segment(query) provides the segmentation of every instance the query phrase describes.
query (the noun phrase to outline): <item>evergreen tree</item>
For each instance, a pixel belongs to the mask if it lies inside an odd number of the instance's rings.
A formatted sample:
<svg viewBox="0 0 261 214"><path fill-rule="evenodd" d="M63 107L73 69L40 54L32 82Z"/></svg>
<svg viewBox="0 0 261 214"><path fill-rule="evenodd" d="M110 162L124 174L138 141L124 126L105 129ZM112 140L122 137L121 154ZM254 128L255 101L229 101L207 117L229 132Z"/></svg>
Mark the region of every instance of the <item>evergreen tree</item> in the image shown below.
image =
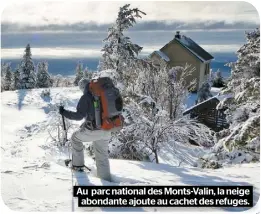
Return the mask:
<svg viewBox="0 0 261 214"><path fill-rule="evenodd" d="M79 62L78 61L75 72L76 74L75 80L74 81L74 85L77 86L78 86L79 81L82 79L84 74L83 69L83 63Z"/></svg>
<svg viewBox="0 0 261 214"><path fill-rule="evenodd" d="M12 75L11 66L9 62L6 67L5 75L4 80L4 90L12 90L12 79L13 79Z"/></svg>
<svg viewBox="0 0 261 214"><path fill-rule="evenodd" d="M125 30L126 31L136 23L136 18L141 18L141 14L146 15L145 13L141 11L137 8L131 9L129 3L120 8L116 22L113 26L108 29L108 36L104 40L105 45L102 50L103 54L98 67L98 71L110 69L115 69L118 75L117 80L121 82L128 77L127 71L133 70L130 68L135 65L134 60L135 62L137 56L142 49L139 45L132 43L129 37L128 37L123 34ZM125 83L129 83L126 79Z"/></svg>
<svg viewBox="0 0 261 214"><path fill-rule="evenodd" d="M2 63L1 66L1 92L5 90L4 87L5 89L5 80L6 68L7 64L6 63Z"/></svg>
<svg viewBox="0 0 261 214"><path fill-rule="evenodd" d="M37 87L42 88L47 88L52 86L52 81L49 73L48 72L48 63L46 62L39 62L37 66Z"/></svg>
<svg viewBox="0 0 261 214"><path fill-rule="evenodd" d="M209 158L214 157L216 161L225 162L241 162L259 161L260 151L260 33L259 28L252 32L246 33L246 38L247 42L237 51L238 60L234 63L230 63L231 71L231 77L228 82L226 87L222 92L223 95L229 94L233 94L233 98L226 98L219 104L218 108L227 109L225 112L227 120L229 124L229 128L220 132L216 136L216 144L214 150L215 155L211 154Z"/></svg>
<svg viewBox="0 0 261 214"><path fill-rule="evenodd" d="M88 67L86 67L83 72L83 77L90 80L92 79L93 73L92 71L89 71Z"/></svg>
<svg viewBox="0 0 261 214"><path fill-rule="evenodd" d="M218 88L223 87L225 86L225 82L224 81L220 70L218 69L213 80L213 87L217 87Z"/></svg>
<svg viewBox="0 0 261 214"><path fill-rule="evenodd" d="M15 90L20 89L20 70L19 65L14 72L13 79L13 89Z"/></svg>
<svg viewBox="0 0 261 214"><path fill-rule="evenodd" d="M30 44L29 44L26 46L25 53L21 62L21 80L20 84L22 89L31 89L35 87L36 85L36 76L34 64L31 57L32 56L31 51Z"/></svg>

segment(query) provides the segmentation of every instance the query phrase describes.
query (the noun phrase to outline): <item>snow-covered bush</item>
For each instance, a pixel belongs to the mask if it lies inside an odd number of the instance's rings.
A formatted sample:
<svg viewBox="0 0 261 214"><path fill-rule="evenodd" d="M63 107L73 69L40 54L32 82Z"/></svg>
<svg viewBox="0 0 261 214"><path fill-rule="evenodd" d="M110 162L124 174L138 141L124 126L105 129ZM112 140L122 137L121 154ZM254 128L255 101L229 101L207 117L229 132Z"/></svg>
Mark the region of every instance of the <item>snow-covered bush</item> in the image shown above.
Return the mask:
<svg viewBox="0 0 261 214"><path fill-rule="evenodd" d="M132 160L148 161L149 159L149 152L144 142L142 139L140 134L137 134L137 132L141 132L143 130L140 130L140 126L142 126L142 121L135 119L137 118L141 115L139 115L139 111L136 111L135 103L129 98L126 97L125 100L128 104L125 105L123 115L125 119L125 123L122 130L118 132L114 133L113 133L111 141L109 145L109 154L111 158L127 159Z"/></svg>
<svg viewBox="0 0 261 214"><path fill-rule="evenodd" d="M67 106L69 102L69 100L64 98L65 97L61 97L57 99L53 99L53 102L48 104L48 109L49 111L48 116L48 120L46 124L46 130L48 131L49 135L49 139L53 142L57 143L59 145L65 142L69 133L70 133L74 130L76 126L72 123L72 121L65 118L64 118L66 129L65 131L64 129L62 117L59 113L59 106Z"/></svg>
<svg viewBox="0 0 261 214"><path fill-rule="evenodd" d="M116 158L123 158L139 160L150 160L159 163L158 154L162 146L171 140L175 140L180 142L187 143L191 141L197 142L199 146L213 146L213 135L212 131L202 124L200 124L193 120L183 117L177 120L170 119L167 111L160 109L153 99L147 96L137 96L136 99L129 98L128 104L126 104L124 117L126 122L124 128L113 136L110 148L110 156Z"/></svg>
<svg viewBox="0 0 261 214"><path fill-rule="evenodd" d="M259 161L260 151L260 54L260 32L258 28L252 32L246 33L247 43L242 46L237 52L238 58L235 63L230 63L232 74L227 84L227 87L221 92L222 94L233 93L234 95L234 99L225 99L219 104L218 108L227 108L226 113L229 124L229 128L216 134L216 143L211 153L203 159L213 160L212 159L220 163L240 163L254 161Z"/></svg>
<svg viewBox="0 0 261 214"><path fill-rule="evenodd" d="M59 74L57 75L51 76L52 82L52 87L70 87L74 86L74 77L67 76L63 76Z"/></svg>
<svg viewBox="0 0 261 214"><path fill-rule="evenodd" d="M66 141L68 134L68 133L72 127L72 124L70 120L65 119L66 129L65 131L63 125L62 116L57 112L50 112L50 116L51 118L49 121L49 125L47 126L47 130L52 141L58 143L56 144L60 145Z"/></svg>
<svg viewBox="0 0 261 214"><path fill-rule="evenodd" d="M141 141L135 135L136 128L134 124L127 126L125 126L120 132L114 133L113 132L111 143L110 141L109 148L109 155L111 158L122 159L133 160L146 161L150 161L149 158L149 150L147 149L145 144Z"/></svg>

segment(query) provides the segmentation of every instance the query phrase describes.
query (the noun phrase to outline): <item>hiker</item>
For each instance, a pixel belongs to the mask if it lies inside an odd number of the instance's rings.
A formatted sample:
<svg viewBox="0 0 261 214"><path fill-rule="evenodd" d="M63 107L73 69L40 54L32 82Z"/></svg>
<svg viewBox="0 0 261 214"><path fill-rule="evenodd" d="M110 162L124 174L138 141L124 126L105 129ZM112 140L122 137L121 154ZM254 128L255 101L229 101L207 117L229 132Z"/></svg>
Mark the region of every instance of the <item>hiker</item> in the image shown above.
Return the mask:
<svg viewBox="0 0 261 214"><path fill-rule="evenodd" d="M104 180L111 181L110 167L109 163L108 144L109 140L111 137L111 131L107 130L97 129L95 121L95 110L93 102L93 96L89 89L90 81L86 79L81 79L78 85L83 94L78 103L76 112L65 110L63 106L59 106L59 113L65 117L71 120L81 120L85 118L84 122L77 131L73 133L71 138L72 148L72 168L79 168L84 167L84 149L83 142L93 142L93 145L96 163L97 171L97 176Z"/></svg>

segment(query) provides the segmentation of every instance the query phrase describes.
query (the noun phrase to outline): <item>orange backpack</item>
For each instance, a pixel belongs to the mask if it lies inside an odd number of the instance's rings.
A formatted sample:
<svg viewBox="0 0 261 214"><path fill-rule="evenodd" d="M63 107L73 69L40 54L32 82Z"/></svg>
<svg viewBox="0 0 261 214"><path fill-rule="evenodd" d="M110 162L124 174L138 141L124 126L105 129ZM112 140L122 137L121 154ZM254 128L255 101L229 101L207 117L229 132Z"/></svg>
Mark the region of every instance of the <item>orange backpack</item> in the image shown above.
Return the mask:
<svg viewBox="0 0 261 214"><path fill-rule="evenodd" d="M89 87L90 92L92 93L94 97L95 119L96 124L96 128L101 129L108 130L115 129L117 130L122 128L123 126L123 122L124 122L122 114L123 106L123 101L120 93L118 88L115 87L112 81L109 77L99 77L101 78L93 79L91 81Z"/></svg>

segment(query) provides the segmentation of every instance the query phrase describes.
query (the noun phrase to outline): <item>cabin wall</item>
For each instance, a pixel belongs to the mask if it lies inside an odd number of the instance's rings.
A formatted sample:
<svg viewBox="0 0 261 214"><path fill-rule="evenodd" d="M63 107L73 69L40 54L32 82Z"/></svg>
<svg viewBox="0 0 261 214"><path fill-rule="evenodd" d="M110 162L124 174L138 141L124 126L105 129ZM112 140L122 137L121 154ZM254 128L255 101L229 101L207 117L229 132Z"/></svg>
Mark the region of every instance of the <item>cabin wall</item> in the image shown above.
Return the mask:
<svg viewBox="0 0 261 214"><path fill-rule="evenodd" d="M218 105L219 101L215 99L214 100L210 100L207 102L205 102L196 106L184 114L189 114L191 118L197 118L198 121L215 131L219 131L223 129L228 127L228 125L226 119L226 115L224 114L224 110L217 110L216 107Z"/></svg>
<svg viewBox="0 0 261 214"><path fill-rule="evenodd" d="M190 51L174 40L175 41L171 41L168 45L164 46L161 50L163 52L170 58L170 62L168 62L169 69L170 68L177 66L181 66L185 67L185 64L190 65L190 69L194 69L193 73L188 77L187 78L188 85L193 79L196 79L196 90L198 90L200 85L201 80L200 79L200 71L201 61L194 56Z"/></svg>

